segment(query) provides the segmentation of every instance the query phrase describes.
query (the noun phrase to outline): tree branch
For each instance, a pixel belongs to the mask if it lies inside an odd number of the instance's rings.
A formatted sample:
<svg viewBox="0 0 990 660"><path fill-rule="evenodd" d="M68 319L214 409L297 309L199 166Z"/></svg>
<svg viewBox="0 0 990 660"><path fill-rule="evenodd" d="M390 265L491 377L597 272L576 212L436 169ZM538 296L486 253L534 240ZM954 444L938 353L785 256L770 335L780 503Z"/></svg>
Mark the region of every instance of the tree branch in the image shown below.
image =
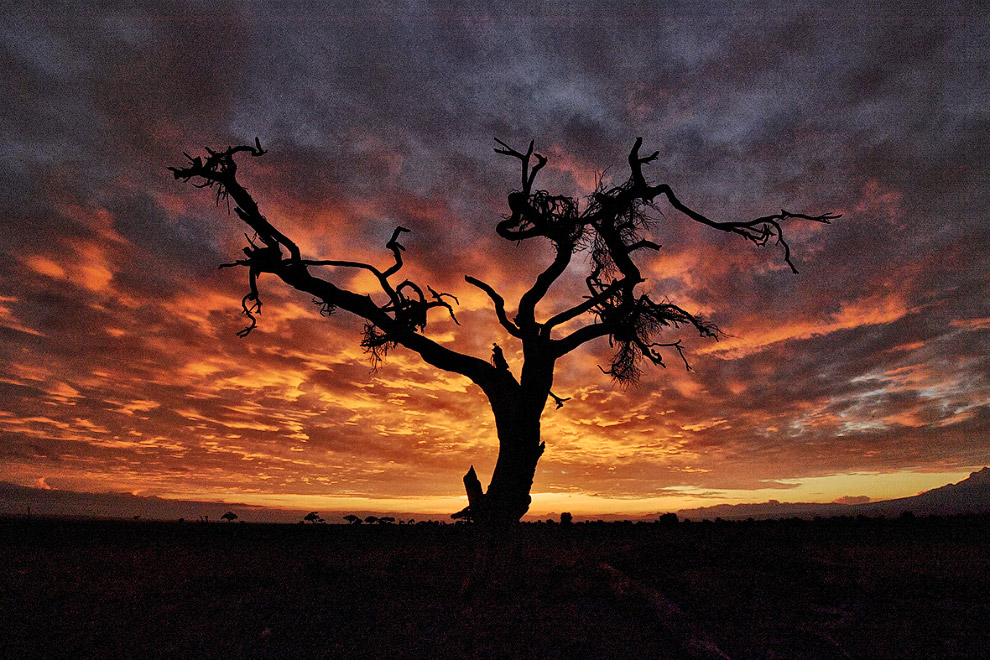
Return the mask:
<svg viewBox="0 0 990 660"><path fill-rule="evenodd" d="M376 276L382 289L389 297L393 304L398 304L399 300L395 291L391 286L387 279L386 275L373 266L362 262L349 261L345 260L319 260L305 259L298 262L306 266L322 266L339 267L361 269L367 270Z"/></svg>
<svg viewBox="0 0 990 660"><path fill-rule="evenodd" d="M494 303L496 315L501 325L505 329L512 335L518 338L522 338L523 334L519 327L518 327L508 319L505 309L505 302L502 296L497 293L489 284L470 276L465 276L465 281L470 284L484 291Z"/></svg>
<svg viewBox="0 0 990 660"><path fill-rule="evenodd" d="M612 282L606 287L591 296L586 297L583 302L550 318L543 324L546 331L575 318L593 309L618 293L626 284L625 278L621 278Z"/></svg>
<svg viewBox="0 0 990 660"><path fill-rule="evenodd" d="M392 252L396 262L384 272L368 264L354 261L302 259L298 246L268 222L249 193L236 179L235 155L246 152L256 157L265 154L257 139L255 146L229 147L223 151L209 150L207 159L187 156L189 166L169 168L175 179L217 189L218 199L234 198L236 215L251 228L265 245L259 246L250 241L244 252L247 258L220 267L248 266L250 291L242 300L242 311L251 321L251 325L239 332L239 336L247 336L256 326L261 307L256 278L262 273L274 274L291 287L313 296L328 313L337 307L365 319L375 335L374 343L387 349L387 344L401 345L417 353L432 366L466 376L486 390L505 378L486 361L448 349L418 333L426 324L426 314L429 309L444 307L456 323L452 307L443 297L457 298L427 287L434 300L427 300L421 288L408 279L393 289L387 278L401 269L403 247L398 241L399 235L408 229L397 227L386 246ZM390 300L387 306L378 306L370 297L343 289L309 272L309 266L332 266L364 269L375 275ZM290 252L290 259L282 259L281 246ZM415 295L408 298L407 290Z"/></svg>
<svg viewBox="0 0 990 660"><path fill-rule="evenodd" d="M558 246L556 255L552 263L539 275L531 288L524 293L520 299L517 315L514 320L519 327L525 331L535 329L535 307L545 296L554 282L565 272L571 260L572 250L568 247Z"/></svg>
<svg viewBox="0 0 990 660"><path fill-rule="evenodd" d="M606 325L599 323L595 323L580 327L566 336L560 339L550 341L551 353L557 357L561 357L573 351L583 344L598 338L610 335L610 330Z"/></svg>
<svg viewBox="0 0 990 660"><path fill-rule="evenodd" d="M836 219L840 218L841 214L828 213L817 215L798 214L782 210L777 214L769 215L749 221L734 222L730 221L719 222L711 220L702 214L690 208L678 199L668 184L661 184L649 189L651 199L657 195L664 195L674 208L693 220L722 231L737 234L759 246L765 245L771 238L776 237L776 243L784 247L784 260L795 275L799 272L791 260L789 246L785 240L780 222L789 219L800 219L827 224Z"/></svg>
<svg viewBox="0 0 990 660"><path fill-rule="evenodd" d="M395 260L395 264L385 271L384 276L386 278L399 271L403 265L401 253L405 248L397 240L401 232L410 232L410 230L398 225L394 231L392 236L385 248L392 250Z"/></svg>
<svg viewBox="0 0 990 660"><path fill-rule="evenodd" d="M427 288L434 300L433 302L427 303L427 308L441 307L446 309L454 323L459 326L460 324L456 317L453 309L450 304L444 301L442 297L448 297L454 300L455 304L459 304L457 298L451 294L442 292L438 292L428 285Z"/></svg>
<svg viewBox="0 0 990 660"><path fill-rule="evenodd" d="M207 148L209 156L204 162L200 157L194 158L185 154L191 165L184 168L168 167L175 179L182 179L187 182L195 178L201 178L203 182L200 187L217 187L217 201L232 197L237 205L236 212L261 238L269 248L278 249L279 243L288 249L291 259L297 261L301 258L297 245L272 226L262 214L248 192L236 180L236 163L233 157L236 153L248 152L254 157L259 157L267 153L260 147L260 141L256 137L255 146L242 145L235 147L228 147L225 151L215 152Z"/></svg>

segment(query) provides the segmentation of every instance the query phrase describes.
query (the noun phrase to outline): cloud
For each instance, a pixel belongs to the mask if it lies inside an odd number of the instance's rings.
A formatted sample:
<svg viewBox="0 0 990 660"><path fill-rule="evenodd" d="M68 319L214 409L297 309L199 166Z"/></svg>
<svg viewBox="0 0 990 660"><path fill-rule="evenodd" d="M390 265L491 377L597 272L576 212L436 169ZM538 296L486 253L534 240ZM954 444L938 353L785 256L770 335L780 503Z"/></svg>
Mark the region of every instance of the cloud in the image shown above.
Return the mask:
<svg viewBox="0 0 990 660"><path fill-rule="evenodd" d="M548 448L537 473L538 492L598 493L621 498L660 496L668 488L713 492L787 487L791 480L857 471L948 470L990 463L986 440L990 404L987 247L983 37L974 7L913 5L865 18L848 6L808 5L771 12L757 6L671 4L663 13L634 2L615 8L522 4L437 10L414 2L400 15L379 6L284 9L257 5L150 5L67 14L15 6L0 37L0 63L10 92L0 101L5 130L0 142L5 239L0 248L0 478L31 485L39 476L81 491L112 483L143 492L400 498L457 496L468 465L490 474L497 452L493 420L482 393L463 379L442 375L401 349L375 374L358 345L362 323L341 313L324 319L310 300L263 276L260 326L247 340L236 339L247 272L215 267L238 257L245 240L238 220L208 194L173 181L164 168L201 149L260 138L269 154L245 161L238 172L268 218L314 256L391 264L385 243L396 225L408 226L403 274L458 296L460 328L438 315L428 332L446 345L487 360L496 341L518 375L522 350L494 321L489 298L463 281L466 273L489 282L513 304L552 255L548 247L501 240L493 230L519 177L518 164L492 152L494 137L550 155L539 185L556 192L585 196L597 180L622 181L629 147L638 135L661 154L647 172L714 220L752 218L779 210L844 213L831 227L791 221L784 230L801 274L791 275L778 245L761 248L694 223L660 202L655 237L664 247L649 263L649 291L712 319L728 334L717 344L680 332L693 372L685 373L676 354L635 388L616 390L596 367L610 358L605 340L560 359L553 391L572 400L542 420ZM582 254L541 311L550 315L584 292ZM325 268L324 276L349 286L374 288L350 270Z"/></svg>

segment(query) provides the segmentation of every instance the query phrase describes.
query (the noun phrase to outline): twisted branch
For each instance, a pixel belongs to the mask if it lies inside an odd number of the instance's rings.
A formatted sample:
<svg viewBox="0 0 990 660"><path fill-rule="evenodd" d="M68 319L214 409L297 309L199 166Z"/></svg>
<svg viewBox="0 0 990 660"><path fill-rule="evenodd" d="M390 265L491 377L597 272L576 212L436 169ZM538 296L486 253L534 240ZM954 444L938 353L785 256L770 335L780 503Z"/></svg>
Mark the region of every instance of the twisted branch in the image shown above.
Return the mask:
<svg viewBox="0 0 990 660"><path fill-rule="evenodd" d="M465 281L480 289L485 292L494 303L496 315L501 325L512 335L518 338L522 338L523 334L517 326L508 319L505 309L505 303L504 298L500 295L488 284L471 276L465 276Z"/></svg>
<svg viewBox="0 0 990 660"><path fill-rule="evenodd" d="M402 269L404 247L399 241L400 234L410 231L400 226L395 229L385 247L393 254L394 263L383 271L370 264L351 260L302 259L298 246L268 222L251 196L236 179L237 165L235 155L245 153L258 158L266 153L257 138L254 146L242 145L216 151L206 148L207 158L187 156L187 166L168 168L176 179L191 183L196 187L216 189L217 202L235 200L235 214L254 231L254 237L246 236L248 244L243 250L247 258L220 265L224 268L240 266L249 268L249 291L242 300L242 312L250 321L249 325L237 333L239 337L247 337L257 326L262 306L257 283L260 273L272 273L295 288L312 294L323 315L330 315L338 306L366 319L365 336L361 344L371 356L376 367L392 347L401 343L420 354L428 362L441 368L463 374L482 384L491 379L491 367L484 361L449 350L418 334L426 327L428 310L444 308L452 320L459 325L450 301L457 305L457 297L428 287L429 300L420 286L407 279L394 288L388 279ZM361 269L373 274L389 300L383 305L375 304L370 298L340 288L310 273L309 268L321 266ZM283 247L290 253L287 259L283 257Z"/></svg>

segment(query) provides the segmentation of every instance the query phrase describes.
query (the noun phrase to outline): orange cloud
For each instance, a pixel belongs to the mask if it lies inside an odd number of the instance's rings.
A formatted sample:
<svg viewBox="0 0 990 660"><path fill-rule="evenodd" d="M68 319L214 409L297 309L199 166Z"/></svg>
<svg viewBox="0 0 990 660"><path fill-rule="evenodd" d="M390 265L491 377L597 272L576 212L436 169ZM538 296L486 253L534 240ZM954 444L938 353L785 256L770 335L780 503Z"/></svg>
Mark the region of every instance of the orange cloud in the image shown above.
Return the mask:
<svg viewBox="0 0 990 660"><path fill-rule="evenodd" d="M716 355L730 359L742 357L765 349L780 342L805 339L816 336L827 335L838 331L894 322L910 311L900 295L878 295L862 300L842 301L839 311L817 322L809 320L786 322L774 328L748 328L736 336L726 338L698 349L699 353Z"/></svg>

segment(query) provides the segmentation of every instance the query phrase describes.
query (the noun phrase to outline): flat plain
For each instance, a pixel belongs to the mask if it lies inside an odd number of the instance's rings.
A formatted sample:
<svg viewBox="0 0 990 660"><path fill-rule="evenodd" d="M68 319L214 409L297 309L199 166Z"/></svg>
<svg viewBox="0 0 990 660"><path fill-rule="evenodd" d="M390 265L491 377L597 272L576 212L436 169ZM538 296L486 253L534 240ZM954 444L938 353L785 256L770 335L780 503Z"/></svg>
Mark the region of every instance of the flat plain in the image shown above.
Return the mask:
<svg viewBox="0 0 990 660"><path fill-rule="evenodd" d="M522 524L512 542L485 544L471 525L298 525L10 519L0 521L0 620L4 621L0 655L9 658L649 658L817 659L840 658L970 659L990 656L990 517L960 516L943 518L843 519L733 522Z"/></svg>

